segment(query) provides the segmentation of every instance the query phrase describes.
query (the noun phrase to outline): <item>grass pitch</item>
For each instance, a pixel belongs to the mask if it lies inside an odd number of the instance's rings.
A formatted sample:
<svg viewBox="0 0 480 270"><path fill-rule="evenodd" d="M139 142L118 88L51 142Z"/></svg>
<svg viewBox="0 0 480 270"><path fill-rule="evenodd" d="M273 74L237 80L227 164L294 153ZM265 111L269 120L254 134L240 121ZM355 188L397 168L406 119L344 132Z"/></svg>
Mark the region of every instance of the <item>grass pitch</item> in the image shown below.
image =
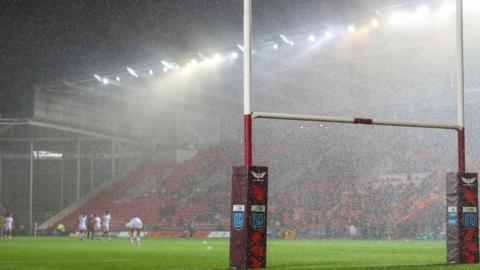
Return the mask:
<svg viewBox="0 0 480 270"><path fill-rule="evenodd" d="M8 241L0 240L0 269L126 269L228 269L228 240L198 239L142 239L142 246L133 246L125 239L114 239L110 241L92 240L81 241L75 238L51 237L42 237L34 238L18 237ZM293 241L277 240L268 240L268 269L379 269L383 270L392 269L480 269L480 266L454 265L445 265L445 241L361 241L333 240L297 240Z"/></svg>

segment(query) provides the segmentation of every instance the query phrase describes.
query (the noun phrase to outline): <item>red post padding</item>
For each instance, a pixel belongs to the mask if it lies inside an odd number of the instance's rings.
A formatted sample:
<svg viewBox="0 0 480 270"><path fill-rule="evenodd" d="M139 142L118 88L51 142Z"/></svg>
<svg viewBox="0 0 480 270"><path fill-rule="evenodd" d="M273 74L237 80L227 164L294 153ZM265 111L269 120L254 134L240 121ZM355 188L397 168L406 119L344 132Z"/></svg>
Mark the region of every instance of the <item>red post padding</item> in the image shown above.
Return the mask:
<svg viewBox="0 0 480 270"><path fill-rule="evenodd" d="M465 171L465 130L463 129L459 130L458 131L458 168L460 173L464 173Z"/></svg>
<svg viewBox="0 0 480 270"><path fill-rule="evenodd" d="M446 179L447 236L447 259L449 263L464 263L473 264L479 263L479 240L478 217L478 175L475 173L448 173Z"/></svg>
<svg viewBox="0 0 480 270"><path fill-rule="evenodd" d="M265 268L267 257L266 253L267 243L267 208L268 186L268 168L255 166L239 166L233 168L231 202L230 250L230 268L250 269Z"/></svg>
<svg viewBox="0 0 480 270"><path fill-rule="evenodd" d="M244 152L245 166L252 166L252 119L250 114L246 115L244 115Z"/></svg>
<svg viewBox="0 0 480 270"><path fill-rule="evenodd" d="M368 124L368 125L373 123L373 120L372 119L358 118L354 118L354 123L357 124Z"/></svg>

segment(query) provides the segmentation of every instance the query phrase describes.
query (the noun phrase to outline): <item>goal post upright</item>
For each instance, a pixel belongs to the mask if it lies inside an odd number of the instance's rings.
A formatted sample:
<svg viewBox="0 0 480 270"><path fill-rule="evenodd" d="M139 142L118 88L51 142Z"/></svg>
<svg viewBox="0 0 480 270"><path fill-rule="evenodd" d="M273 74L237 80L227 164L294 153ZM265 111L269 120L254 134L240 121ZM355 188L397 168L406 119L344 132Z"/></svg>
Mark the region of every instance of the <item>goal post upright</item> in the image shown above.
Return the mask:
<svg viewBox="0 0 480 270"><path fill-rule="evenodd" d="M251 98L251 65L252 43L252 0L244 0L244 79L244 166L234 166L231 181L231 206L230 245L229 264L231 268L242 269L250 269L265 268L267 259L267 229L268 185L268 167L253 166L252 155L252 121Z"/></svg>
<svg viewBox="0 0 480 270"><path fill-rule="evenodd" d="M463 20L463 0L456 0L456 52L457 60L456 58L457 66L457 124L461 127L458 131L458 172L463 173L465 172L465 132L464 109L464 43L464 38L463 31L464 33Z"/></svg>
<svg viewBox="0 0 480 270"><path fill-rule="evenodd" d="M244 152L245 166L252 166L252 121L251 112L252 114L251 105L251 72L252 32L252 11L251 0L244 0L244 80L243 84L244 88Z"/></svg>
<svg viewBox="0 0 480 270"><path fill-rule="evenodd" d="M450 263L458 263L479 264L479 239L478 216L478 173L467 173L465 167L465 136L464 103L464 54L463 0L456 0L456 44L457 82L456 86L457 90L457 123L459 127L458 132L458 171L455 173L447 173L446 180L446 219L447 227L446 231L447 237L447 261Z"/></svg>

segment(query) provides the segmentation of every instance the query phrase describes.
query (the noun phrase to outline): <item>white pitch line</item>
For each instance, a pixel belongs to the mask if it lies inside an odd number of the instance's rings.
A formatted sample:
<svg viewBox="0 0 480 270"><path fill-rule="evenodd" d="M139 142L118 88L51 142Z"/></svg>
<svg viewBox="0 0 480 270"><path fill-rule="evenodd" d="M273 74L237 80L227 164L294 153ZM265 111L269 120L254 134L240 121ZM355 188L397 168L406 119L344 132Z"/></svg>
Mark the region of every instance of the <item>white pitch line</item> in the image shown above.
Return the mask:
<svg viewBox="0 0 480 270"><path fill-rule="evenodd" d="M27 261L21 260L23 261L2 261L1 260L0 265L7 264L22 264L41 263L73 263L80 262L78 263L85 262L103 262L107 263L112 262L125 262L134 261L130 259L116 259L108 260L110 259L100 260L90 260L86 259L88 260L45 260Z"/></svg>

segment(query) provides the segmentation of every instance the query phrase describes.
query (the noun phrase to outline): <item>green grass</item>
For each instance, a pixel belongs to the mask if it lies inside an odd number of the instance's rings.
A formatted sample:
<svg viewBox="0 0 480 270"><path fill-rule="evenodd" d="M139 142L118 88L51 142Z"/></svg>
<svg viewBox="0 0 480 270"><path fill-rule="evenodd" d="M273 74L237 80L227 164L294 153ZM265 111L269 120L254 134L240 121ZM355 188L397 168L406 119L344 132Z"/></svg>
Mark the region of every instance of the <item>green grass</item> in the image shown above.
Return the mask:
<svg viewBox="0 0 480 270"><path fill-rule="evenodd" d="M194 239L142 239L142 246L133 246L125 239L116 239L109 241L90 240L80 241L74 238L50 237L27 238L23 237L17 237L10 241L0 240L0 269L123 269L228 269L228 240ZM309 240L301 241L269 240L268 253L268 269L379 269L383 270L392 269L480 269L480 266L454 265L445 265L445 242L441 241L358 241L336 240Z"/></svg>

